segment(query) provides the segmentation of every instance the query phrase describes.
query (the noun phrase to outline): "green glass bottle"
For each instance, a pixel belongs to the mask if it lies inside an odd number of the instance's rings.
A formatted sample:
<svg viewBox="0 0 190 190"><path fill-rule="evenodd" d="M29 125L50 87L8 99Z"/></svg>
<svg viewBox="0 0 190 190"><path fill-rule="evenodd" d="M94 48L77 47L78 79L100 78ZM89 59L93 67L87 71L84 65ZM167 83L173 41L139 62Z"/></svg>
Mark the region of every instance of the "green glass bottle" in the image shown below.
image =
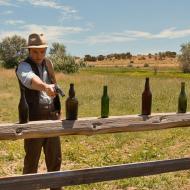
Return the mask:
<svg viewBox="0 0 190 190"><path fill-rule="evenodd" d="M185 91L185 82L181 82L181 91L179 95L178 102L178 113L186 113L187 107L187 97Z"/></svg>
<svg viewBox="0 0 190 190"><path fill-rule="evenodd" d="M101 118L107 118L109 115L109 97L107 91L107 86L104 86L103 89L103 95L101 99Z"/></svg>
<svg viewBox="0 0 190 190"><path fill-rule="evenodd" d="M78 116L78 101L76 97L75 96L74 84L72 83L71 85L70 83L69 96L66 101L66 119L69 120L77 120Z"/></svg>

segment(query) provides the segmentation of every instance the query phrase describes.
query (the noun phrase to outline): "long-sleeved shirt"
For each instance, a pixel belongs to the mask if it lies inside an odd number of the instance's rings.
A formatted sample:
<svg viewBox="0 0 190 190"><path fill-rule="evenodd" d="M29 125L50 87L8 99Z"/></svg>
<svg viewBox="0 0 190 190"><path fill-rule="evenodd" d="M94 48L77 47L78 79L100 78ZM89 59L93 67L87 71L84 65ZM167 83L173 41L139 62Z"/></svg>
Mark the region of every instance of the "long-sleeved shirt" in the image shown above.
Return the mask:
<svg viewBox="0 0 190 190"><path fill-rule="evenodd" d="M21 62L18 67L17 71L17 75L22 84L26 87L30 89L32 89L31 85L33 76L37 76L38 77L33 71L29 63L25 62ZM45 66L41 67L43 66L41 64L37 64L38 70L39 70L40 78L44 83L51 84L49 76ZM44 91L40 91L39 99L39 103L42 104L51 104L53 101L53 99L47 95Z"/></svg>

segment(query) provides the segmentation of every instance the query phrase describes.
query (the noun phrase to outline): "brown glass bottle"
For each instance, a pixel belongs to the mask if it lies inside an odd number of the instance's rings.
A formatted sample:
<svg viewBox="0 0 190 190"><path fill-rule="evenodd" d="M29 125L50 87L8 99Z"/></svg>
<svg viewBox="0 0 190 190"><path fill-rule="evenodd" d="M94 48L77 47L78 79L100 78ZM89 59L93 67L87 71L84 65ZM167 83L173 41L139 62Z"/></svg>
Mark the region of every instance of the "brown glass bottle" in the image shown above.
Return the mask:
<svg viewBox="0 0 190 190"><path fill-rule="evenodd" d="M179 95L178 102L178 113L186 113L187 107L187 97L185 91L185 82L181 82L181 91Z"/></svg>
<svg viewBox="0 0 190 190"><path fill-rule="evenodd" d="M78 101L76 97L75 96L74 84L70 84L69 95L69 96L66 101L66 119L69 120L76 120L78 117Z"/></svg>
<svg viewBox="0 0 190 190"><path fill-rule="evenodd" d="M27 123L29 119L29 109L25 96L25 91L24 87L20 86L20 94L21 92L20 101L18 106L19 116L19 122L20 124Z"/></svg>
<svg viewBox="0 0 190 190"><path fill-rule="evenodd" d="M145 84L145 88L142 94L142 113L140 114L145 115L149 115L151 114L152 98L152 94L150 90L149 82L149 78L146 78Z"/></svg>

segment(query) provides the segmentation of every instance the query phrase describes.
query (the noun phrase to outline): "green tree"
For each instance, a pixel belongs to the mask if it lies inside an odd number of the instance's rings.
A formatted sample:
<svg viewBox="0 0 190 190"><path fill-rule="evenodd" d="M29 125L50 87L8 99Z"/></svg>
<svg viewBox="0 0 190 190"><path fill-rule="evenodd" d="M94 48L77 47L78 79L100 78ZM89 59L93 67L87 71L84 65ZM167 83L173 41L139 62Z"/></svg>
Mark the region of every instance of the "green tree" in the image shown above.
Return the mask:
<svg viewBox="0 0 190 190"><path fill-rule="evenodd" d="M0 43L0 55L1 59L3 62L3 66L6 68L13 68L22 60L27 56L27 53L23 47L26 47L26 40L23 38L17 35L15 35L11 37L5 37Z"/></svg>
<svg viewBox="0 0 190 190"><path fill-rule="evenodd" d="M66 56L65 56L62 58L54 56L52 57L51 58L54 64L54 69L59 72L68 73L68 74L70 73L74 73L78 71L79 70L79 66L80 65L76 64L74 57L73 57L69 55L68 55Z"/></svg>
<svg viewBox="0 0 190 190"><path fill-rule="evenodd" d="M49 51L50 57L50 59L53 61L54 67L55 70L60 72L67 73L73 73L78 71L79 70L79 66L76 62L74 57L71 56L66 54L66 49L64 45L60 43L54 42L53 44L52 42L52 47L50 49L50 53Z"/></svg>
<svg viewBox="0 0 190 190"><path fill-rule="evenodd" d="M190 71L190 41L189 43L183 44L181 46L181 55L179 57L180 64L181 68L184 73L189 73Z"/></svg>
<svg viewBox="0 0 190 190"><path fill-rule="evenodd" d="M51 46L49 54L52 55L56 55L57 57L61 57L60 58L65 56L66 54L66 46L65 48L64 44L61 44L57 42L53 42L52 44L52 48Z"/></svg>
<svg viewBox="0 0 190 190"><path fill-rule="evenodd" d="M98 61L101 61L105 59L105 56L101 55L100 55L97 57Z"/></svg>

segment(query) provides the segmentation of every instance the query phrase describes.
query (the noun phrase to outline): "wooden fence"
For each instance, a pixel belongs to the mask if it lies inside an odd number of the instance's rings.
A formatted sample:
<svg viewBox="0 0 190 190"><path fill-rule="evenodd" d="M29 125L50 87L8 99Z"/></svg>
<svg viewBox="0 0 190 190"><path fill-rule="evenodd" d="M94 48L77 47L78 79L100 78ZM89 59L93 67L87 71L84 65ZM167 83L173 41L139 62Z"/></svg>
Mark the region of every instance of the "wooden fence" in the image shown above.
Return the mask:
<svg viewBox="0 0 190 190"><path fill-rule="evenodd" d="M68 135L90 135L111 133L124 132L131 132L144 131L157 130L181 127L190 127L190 113L183 114L169 113L163 113L161 114L153 114L150 116L133 115L123 116L116 116L104 119L100 118L84 118L74 121L63 120L51 121L53 120L31 122L24 124L16 124L12 123L4 124L0 124L0 140L12 140L32 138L38 138ZM190 169L190 158L180 158L182 159L166 160L137 163L126 164L110 166L67 171L49 172L42 174L29 174L25 175L0 178L0 190L31 190L54 187L84 184L127 178L134 177L151 175Z"/></svg>

